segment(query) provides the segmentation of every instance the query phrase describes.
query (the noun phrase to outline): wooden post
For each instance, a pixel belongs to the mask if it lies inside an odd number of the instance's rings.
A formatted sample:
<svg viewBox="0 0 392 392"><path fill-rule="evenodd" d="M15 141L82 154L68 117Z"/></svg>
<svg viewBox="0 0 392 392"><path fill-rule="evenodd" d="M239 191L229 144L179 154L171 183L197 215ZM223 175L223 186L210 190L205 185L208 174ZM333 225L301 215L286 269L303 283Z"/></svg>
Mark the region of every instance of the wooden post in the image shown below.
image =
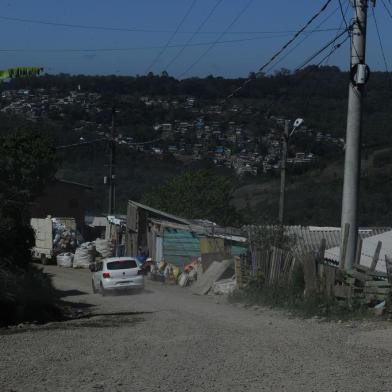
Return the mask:
<svg viewBox="0 0 392 392"><path fill-rule="evenodd" d="M354 265L360 265L361 256L362 252L362 246L363 242L362 238L358 238L356 253L355 261Z"/></svg>
<svg viewBox="0 0 392 392"><path fill-rule="evenodd" d="M320 263L324 262L324 259L326 247L326 239L324 238L322 238L319 249L318 256L318 262Z"/></svg>
<svg viewBox="0 0 392 392"><path fill-rule="evenodd" d="M381 251L382 243L381 241L378 241L377 245L370 268L370 271L375 271L376 266L379 259L380 251Z"/></svg>
<svg viewBox="0 0 392 392"><path fill-rule="evenodd" d="M315 258L313 254L309 253L309 254L304 255L303 260L304 273L305 287L305 296L309 297L310 296L316 292L317 292L317 279L316 266L316 262Z"/></svg>
<svg viewBox="0 0 392 392"><path fill-rule="evenodd" d="M391 285L392 283L392 258L386 255L385 258L386 265L386 269L388 281ZM386 302L386 306L385 308L388 313L391 313L392 311L392 293L390 290L388 296L387 294Z"/></svg>
<svg viewBox="0 0 392 392"><path fill-rule="evenodd" d="M345 265L346 254L347 250L347 246L349 234L350 226L347 222L344 226L343 240L342 243L340 250L340 262L339 267L340 269L344 269Z"/></svg>
<svg viewBox="0 0 392 392"><path fill-rule="evenodd" d="M390 258L387 254L385 257L386 266L386 270L388 278L389 283L392 284L392 258Z"/></svg>
<svg viewBox="0 0 392 392"><path fill-rule="evenodd" d="M242 288L243 286L242 272L241 263L241 258L239 257L235 257L235 273L236 287L238 288Z"/></svg>

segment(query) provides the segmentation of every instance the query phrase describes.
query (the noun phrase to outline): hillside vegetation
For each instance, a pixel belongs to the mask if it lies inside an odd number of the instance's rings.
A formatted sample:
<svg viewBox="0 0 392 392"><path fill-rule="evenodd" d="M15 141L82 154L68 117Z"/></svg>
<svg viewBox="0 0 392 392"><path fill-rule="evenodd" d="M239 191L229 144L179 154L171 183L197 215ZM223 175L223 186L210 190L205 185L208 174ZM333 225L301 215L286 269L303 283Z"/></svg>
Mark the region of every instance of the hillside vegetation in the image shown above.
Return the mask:
<svg viewBox="0 0 392 392"><path fill-rule="evenodd" d="M76 90L80 85L83 90L100 93L107 108L100 115L101 120L110 126L110 107L115 104L121 108L117 126L125 134L143 141L156 137L151 125L160 122L188 119L191 114L176 110L163 111L158 109L148 112L139 103L141 96L160 97L195 97L199 107L220 103L225 96L242 83L244 79L225 79L220 77L194 78L179 81L165 74L159 75L150 75L141 77L47 75L39 78L15 80L3 88L22 88L64 91ZM321 67L311 66L294 74L286 70L255 79L231 101L243 105L252 104L257 110L250 115L241 112L228 114L227 119L244 123L256 135L268 132L271 116L291 118L304 117L306 126L342 138L345 134L348 84L349 80L348 74L335 67ZM391 225L391 204L390 199L392 164L391 133L392 129L392 92L389 74L381 72L373 72L366 90L363 132L363 168L361 182L361 225ZM320 158L318 167L300 174L288 173L286 221L293 224L339 225L342 184L343 152L321 151L315 152ZM141 200L144 196L187 170L211 169L217 172L207 161L186 165L176 160L169 154L158 159L144 153L119 147L117 172L118 212L124 213L127 199ZM107 203L103 177L107 172L108 153L106 144L89 146L65 151L60 154L61 164L57 175L67 179L93 185L95 191L90 213L106 212ZM230 170L221 170L237 189L233 202L242 212L247 222L273 221L277 215L279 177L260 175L256 177L237 179ZM39 120L39 124L60 144L73 143L81 137L89 137L86 133L74 132L73 127L84 116L74 108L67 115L66 119L54 118ZM2 119L0 129L15 127L15 119Z"/></svg>
<svg viewBox="0 0 392 392"><path fill-rule="evenodd" d="M329 163L323 168L311 171L301 175L288 174L287 178L285 217L285 223L296 225L307 225L340 226L341 203L343 184L343 158ZM363 226L392 226L392 148L386 148L373 151L363 155L367 158L362 160L359 224ZM236 207L245 211L248 221L254 223L273 222L277 220L280 183L278 177L267 181L253 182L238 187L234 195L234 203Z"/></svg>

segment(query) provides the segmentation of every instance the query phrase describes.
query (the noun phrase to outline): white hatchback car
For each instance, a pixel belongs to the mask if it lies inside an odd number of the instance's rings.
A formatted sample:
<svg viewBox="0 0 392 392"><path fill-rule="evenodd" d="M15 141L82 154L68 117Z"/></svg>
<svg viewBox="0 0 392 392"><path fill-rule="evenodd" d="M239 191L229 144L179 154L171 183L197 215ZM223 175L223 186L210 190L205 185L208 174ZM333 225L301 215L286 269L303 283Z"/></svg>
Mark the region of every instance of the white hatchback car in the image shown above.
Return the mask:
<svg viewBox="0 0 392 392"><path fill-rule="evenodd" d="M142 289L144 288L144 276L139 264L136 259L129 257L111 257L95 263L91 265L90 269L92 272L92 289L94 293L99 291L103 295L105 295L107 291L121 290Z"/></svg>

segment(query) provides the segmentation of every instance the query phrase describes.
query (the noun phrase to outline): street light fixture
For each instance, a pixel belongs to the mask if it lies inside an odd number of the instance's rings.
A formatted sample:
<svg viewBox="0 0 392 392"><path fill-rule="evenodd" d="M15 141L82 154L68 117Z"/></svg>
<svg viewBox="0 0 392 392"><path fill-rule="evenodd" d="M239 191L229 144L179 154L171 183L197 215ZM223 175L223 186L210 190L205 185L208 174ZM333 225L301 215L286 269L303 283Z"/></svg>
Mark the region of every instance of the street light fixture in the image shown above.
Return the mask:
<svg viewBox="0 0 392 392"><path fill-rule="evenodd" d="M304 123L304 119L298 118L294 121L292 131L289 133L290 124L290 120L285 120L283 137L282 138L282 145L281 170L281 179L280 190L279 213L279 224L283 225L284 214L285 194L286 165L287 161L287 150L288 140L294 133L297 129L299 127Z"/></svg>

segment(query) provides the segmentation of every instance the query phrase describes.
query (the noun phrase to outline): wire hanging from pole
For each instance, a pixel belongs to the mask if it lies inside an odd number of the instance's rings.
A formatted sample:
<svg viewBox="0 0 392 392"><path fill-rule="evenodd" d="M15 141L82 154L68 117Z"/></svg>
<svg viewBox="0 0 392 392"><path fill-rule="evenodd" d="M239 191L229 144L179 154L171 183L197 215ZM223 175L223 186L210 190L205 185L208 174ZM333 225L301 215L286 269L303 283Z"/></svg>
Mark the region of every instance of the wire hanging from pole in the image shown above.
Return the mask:
<svg viewBox="0 0 392 392"><path fill-rule="evenodd" d="M155 65L166 50L172 41L187 18L196 4L197 0L193 0L190 6L178 25L175 31L173 32L163 48L157 55L150 64L147 68L145 73L147 74L153 67Z"/></svg>
<svg viewBox="0 0 392 392"><path fill-rule="evenodd" d="M256 76L261 75L265 68L271 64L278 56L286 50L288 46L292 44L298 37L301 33L307 29L311 24L316 19L325 11L332 0L327 0L320 10L307 21L304 26L295 33L293 37L278 50L272 57L257 70ZM224 99L224 102L231 98L253 80L253 78L248 78L241 86L236 89Z"/></svg>
<svg viewBox="0 0 392 392"><path fill-rule="evenodd" d="M181 55L189 44L190 44L197 34L199 34L202 29L218 7L223 1L224 0L217 0L217 1L212 8L206 17L201 23L193 34L189 38L185 44L166 65L165 70L168 70L171 66Z"/></svg>
<svg viewBox="0 0 392 392"><path fill-rule="evenodd" d="M226 28L210 46L184 71L180 74L178 78L180 78L186 74L206 56L209 52L230 29L240 18L243 14L250 6L253 1L254 0L249 0L232 21Z"/></svg>

